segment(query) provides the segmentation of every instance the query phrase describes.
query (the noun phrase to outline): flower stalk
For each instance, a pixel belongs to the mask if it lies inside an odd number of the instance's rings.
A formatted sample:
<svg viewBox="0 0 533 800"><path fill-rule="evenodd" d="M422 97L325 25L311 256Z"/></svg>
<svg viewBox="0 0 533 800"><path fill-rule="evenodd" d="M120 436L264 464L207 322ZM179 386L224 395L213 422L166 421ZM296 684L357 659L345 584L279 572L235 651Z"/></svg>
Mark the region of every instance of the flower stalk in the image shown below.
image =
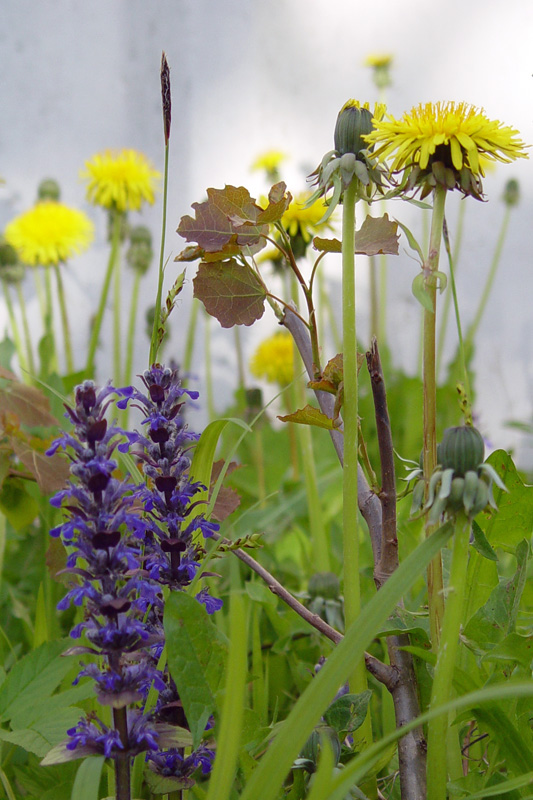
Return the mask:
<svg viewBox="0 0 533 800"><path fill-rule="evenodd" d="M450 576L444 617L433 683L430 707L433 709L448 702L451 698L453 673L457 656L468 565L468 553L471 523L465 513L458 513L456 522ZM428 724L428 760L427 787L429 800L446 800L447 794L446 789L449 759L443 756L443 743L447 740L448 722L448 714L443 714L430 720Z"/></svg>
<svg viewBox="0 0 533 800"><path fill-rule="evenodd" d="M436 309L437 275L444 218L444 212L447 189L439 184L435 187L428 257L424 267L426 275L425 287L434 310L424 309L423 322L423 458L425 479L428 481L437 463L436 422ZM433 559L428 569L428 591L431 635L433 646L436 650L440 637L440 632L444 610L442 567L440 554ZM426 523L426 536L433 532L434 526Z"/></svg>
<svg viewBox="0 0 533 800"><path fill-rule="evenodd" d="M54 270L56 278L58 296L60 313L64 341L66 365L68 374L74 372L74 363L71 340L67 309L65 298L64 287L59 264L54 264Z"/></svg>

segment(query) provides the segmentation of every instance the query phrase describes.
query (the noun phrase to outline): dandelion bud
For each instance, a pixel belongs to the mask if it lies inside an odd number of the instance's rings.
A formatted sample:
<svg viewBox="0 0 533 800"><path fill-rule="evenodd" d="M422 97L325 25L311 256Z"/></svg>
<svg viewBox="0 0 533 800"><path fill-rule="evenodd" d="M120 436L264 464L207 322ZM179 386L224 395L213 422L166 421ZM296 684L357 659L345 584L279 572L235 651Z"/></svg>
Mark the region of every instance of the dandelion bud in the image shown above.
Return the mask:
<svg viewBox="0 0 533 800"><path fill-rule="evenodd" d="M0 279L9 283L18 283L24 278L25 270L24 264L20 262L17 252L10 244L0 237Z"/></svg>
<svg viewBox="0 0 533 800"><path fill-rule="evenodd" d="M462 477L469 471L475 471L483 461L484 455L484 441L478 430L471 426L460 426L446 429L439 449L439 462L444 469L452 468L457 476Z"/></svg>
<svg viewBox="0 0 533 800"><path fill-rule="evenodd" d="M373 117L371 111L354 100L349 100L343 107L339 113L336 124L334 136L335 150L342 156L347 153L351 153L356 156L363 150L367 150L367 145L363 137L369 134L373 129L372 121Z"/></svg>
<svg viewBox="0 0 533 800"><path fill-rule="evenodd" d="M58 183L55 179L48 178L41 181L38 187L37 193L38 201L47 200L58 202L60 199L60 187Z"/></svg>
<svg viewBox="0 0 533 800"><path fill-rule="evenodd" d="M519 182L515 179L510 179L506 184L504 191L503 198L504 203L508 206L512 207L518 204L520 200L520 189Z"/></svg>
<svg viewBox="0 0 533 800"><path fill-rule="evenodd" d="M136 271L138 271L143 275L148 271L153 257L152 242L152 236L150 230L144 226L137 226L132 228L129 235L130 241L130 246L126 255L126 259L129 266Z"/></svg>

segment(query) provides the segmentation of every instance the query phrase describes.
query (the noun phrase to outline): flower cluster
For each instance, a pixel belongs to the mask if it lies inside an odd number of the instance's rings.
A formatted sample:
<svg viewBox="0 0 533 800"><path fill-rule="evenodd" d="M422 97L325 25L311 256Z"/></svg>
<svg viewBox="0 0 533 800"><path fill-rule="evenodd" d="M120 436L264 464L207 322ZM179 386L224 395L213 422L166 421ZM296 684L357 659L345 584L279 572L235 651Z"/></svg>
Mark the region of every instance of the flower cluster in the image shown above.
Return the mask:
<svg viewBox="0 0 533 800"><path fill-rule="evenodd" d="M50 533L60 536L69 549L65 572L76 580L58 607L65 610L70 603L84 607L84 619L70 632L73 638L84 636L86 643L71 648L69 653L90 656L91 662L83 665L76 681L85 676L93 678L99 703L113 708L113 726L106 725L93 714L82 720L68 734L65 750L75 751L79 758L94 752L118 760L149 750L151 769L187 781L198 766L208 772L213 756L205 747L185 758L174 726L187 727L175 685L167 669L157 669L164 642L163 617L163 586L176 591L188 586L199 568L203 550L196 535L211 536L217 526L207 520L193 498L204 487L188 479L189 460L185 452L196 436L188 432L181 413L184 393L194 398L198 393L182 389L177 371L155 366L143 374L146 395L130 387L118 390L108 385L99 391L91 380L76 388L74 408L67 407L67 415L74 426L73 433L65 433L49 448L50 455L64 448L71 460L71 482L51 500L55 506L64 508L69 518ZM144 432L125 432L105 419L114 394L121 396L117 406L124 409L131 402L143 411ZM146 482L139 485L117 478L116 450L129 450L143 465ZM196 596L210 614L222 606L205 588ZM144 712L144 705L151 686L160 695L154 710Z"/></svg>

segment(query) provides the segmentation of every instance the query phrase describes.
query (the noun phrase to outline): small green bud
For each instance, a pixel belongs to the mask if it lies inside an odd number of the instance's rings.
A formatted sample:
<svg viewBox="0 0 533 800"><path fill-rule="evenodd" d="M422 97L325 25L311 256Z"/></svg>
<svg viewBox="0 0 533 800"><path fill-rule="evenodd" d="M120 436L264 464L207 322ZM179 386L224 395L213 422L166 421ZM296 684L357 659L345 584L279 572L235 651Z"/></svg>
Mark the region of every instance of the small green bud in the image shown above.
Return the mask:
<svg viewBox="0 0 533 800"><path fill-rule="evenodd" d="M508 206L512 207L518 204L520 200L520 189L519 182L515 179L511 179L507 181L504 191L503 198L504 203Z"/></svg>
<svg viewBox="0 0 533 800"><path fill-rule="evenodd" d="M471 426L459 426L444 430L443 438L439 448L439 462L443 469L453 469L456 477L465 477L468 472L476 472L484 457L484 441L478 430Z"/></svg>
<svg viewBox="0 0 533 800"><path fill-rule="evenodd" d="M0 278L8 283L17 283L23 280L25 273L25 265L19 259L16 249L0 236Z"/></svg>
<svg viewBox="0 0 533 800"><path fill-rule="evenodd" d="M130 242L130 246L126 254L126 259L128 264L132 269L137 270L143 275L147 272L153 259L152 240L152 236L150 230L144 226L137 226L132 228L129 234Z"/></svg>
<svg viewBox="0 0 533 800"><path fill-rule="evenodd" d="M366 150L369 147L362 137L370 133L373 129L373 116L369 108L363 107L355 100L349 100L339 112L335 128L334 138L335 150L342 156L348 153L352 153L356 158L362 150Z"/></svg>
<svg viewBox="0 0 533 800"><path fill-rule="evenodd" d="M60 200L60 187L57 181L51 178L48 178L41 181L38 187L37 193L38 201L49 200L57 202Z"/></svg>

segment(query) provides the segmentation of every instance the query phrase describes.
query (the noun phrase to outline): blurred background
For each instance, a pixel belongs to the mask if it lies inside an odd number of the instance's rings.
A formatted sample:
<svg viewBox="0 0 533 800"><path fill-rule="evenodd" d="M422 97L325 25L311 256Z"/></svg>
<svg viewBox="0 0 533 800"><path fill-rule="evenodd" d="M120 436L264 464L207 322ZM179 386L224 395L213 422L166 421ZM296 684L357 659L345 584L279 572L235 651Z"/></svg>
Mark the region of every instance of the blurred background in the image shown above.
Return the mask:
<svg viewBox="0 0 533 800"><path fill-rule="evenodd" d="M305 188L305 177L332 146L337 111L349 97L372 102L379 96L365 58L373 52L393 55L392 84L387 90L388 109L397 116L420 102L443 100L465 101L484 108L487 115L519 130L523 141L533 144L532 77L533 3L522 0L449 0L444 4L417 0L357 2L353 0L271 0L262 3L243 0L107 0L1 0L0 59L3 110L0 141L0 228L34 202L38 182L48 176L61 182L63 202L84 209L97 225L95 246L67 266L65 281L70 301L75 348L85 353L90 316L94 313L107 262L106 219L101 209L88 206L78 171L93 154L110 147L142 150L161 172L164 159L159 78L161 51L165 49L171 69L173 112L166 253L168 289L177 272L173 259L186 243L174 232L193 202L203 200L207 186L246 185L254 197L268 189L262 173L249 171L257 155L273 147L287 154L281 173L293 195ZM466 202L464 239L456 272L463 325L472 318L492 258L504 212L502 193L509 178L520 180L521 202L513 211L494 290L479 332L474 363L478 426L494 446L514 446L521 467L533 468L533 438L507 428L508 420L533 420L533 277L530 239L533 220L533 162L523 160L511 165L499 165L484 181L487 203L451 196L446 216L453 241L460 204ZM417 369L420 310L410 291L418 267L401 239L400 256L389 259L389 301L387 330L395 360L410 372ZM212 320L215 399L219 412L230 403L236 379L231 333ZM164 356L181 361L190 310L194 265L187 265L187 283L171 320L171 339ZM368 267L361 258L358 276L359 334L364 345L368 342ZM277 328L269 309L259 324L241 332L247 356L264 336ZM422 238L420 210L398 200L387 209ZM162 213L160 196L156 204L131 220L151 226L157 253ZM334 303L339 301L340 260L332 256L325 266ZM142 323L137 333L135 372L147 367L148 343ZM156 298L156 263L143 283L143 312ZM194 369L201 392L204 377L201 326L196 341ZM451 319L444 352L451 357L458 344ZM99 356L99 379L105 381L109 374L108 347ZM0 304L0 327L7 325L6 311ZM198 409L197 428L206 419Z"/></svg>

